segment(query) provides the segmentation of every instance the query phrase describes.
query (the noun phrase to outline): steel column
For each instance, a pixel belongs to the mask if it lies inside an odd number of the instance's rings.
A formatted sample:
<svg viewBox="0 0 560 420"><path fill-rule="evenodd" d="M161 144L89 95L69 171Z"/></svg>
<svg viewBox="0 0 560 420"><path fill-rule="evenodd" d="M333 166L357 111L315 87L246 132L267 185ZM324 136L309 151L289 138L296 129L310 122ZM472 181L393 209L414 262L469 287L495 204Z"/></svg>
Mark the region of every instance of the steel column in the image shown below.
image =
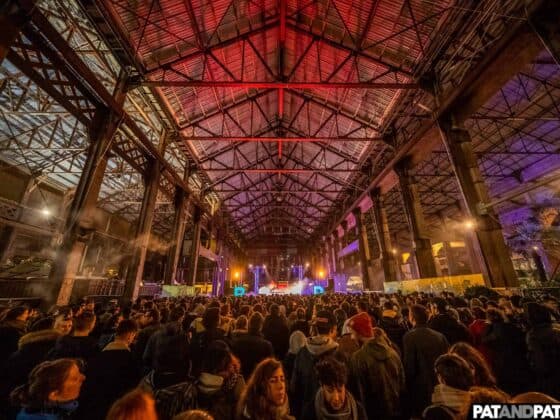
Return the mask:
<svg viewBox="0 0 560 420"><path fill-rule="evenodd" d="M182 188L176 187L174 199L174 209L175 209L171 236L172 240L167 255L167 261L164 278L165 284L173 284L173 282L176 278L177 268L182 250L186 225L186 208L188 197L187 193Z"/></svg>
<svg viewBox="0 0 560 420"><path fill-rule="evenodd" d="M336 229L333 233L331 238L332 244L333 255L332 255L334 271L336 273L341 272L341 268L340 263L338 256L340 249L340 243L339 239L338 232Z"/></svg>
<svg viewBox="0 0 560 420"><path fill-rule="evenodd" d="M132 268L128 273L123 298L125 302L137 300L138 295L143 278L145 264L151 235L151 231L154 215L159 187L159 183L161 174L161 168L158 160L153 160L149 162L148 169L144 179L145 187L134 243L134 255L132 259Z"/></svg>
<svg viewBox="0 0 560 420"><path fill-rule="evenodd" d="M387 216L384 208L383 199L380 189L376 188L370 192L370 198L373 204L373 218L375 226L377 239L378 241L385 282L394 281L399 280L399 268L392 249L392 243ZM383 290L383 284L374 284L374 290Z"/></svg>
<svg viewBox="0 0 560 420"><path fill-rule="evenodd" d="M428 236L419 194L417 184L414 178L410 173L411 167L411 160L405 159L396 165L394 169L398 176L401 193L406 214L413 242L414 251L420 277L424 278L437 277L437 272L433 256L431 241Z"/></svg>
<svg viewBox="0 0 560 420"><path fill-rule="evenodd" d="M470 135L465 128L453 125L453 120L451 116L439 119L438 124L442 140L446 148L465 202L469 216L474 219L476 235L484 261L484 265L489 285L493 287L517 287L518 282L509 251L505 243L501 226L493 209L489 208L482 211L479 208L481 204L489 202L488 192L479 168Z"/></svg>
<svg viewBox="0 0 560 420"><path fill-rule="evenodd" d="M203 210L199 206L195 205L194 209L193 220L194 223L193 236L190 252L189 265L187 279L187 284L194 286L196 282L197 271L198 267L198 261L200 249L200 244L202 225L202 214Z"/></svg>
<svg viewBox="0 0 560 420"><path fill-rule="evenodd" d="M367 234L364 223L363 219L363 215L360 207L358 207L354 209L353 208L352 212L355 218L356 224L356 231L358 238L359 244L359 248L360 264L362 275L362 282L364 287L370 290L374 290L370 279L369 270L370 256L369 247L367 239Z"/></svg>

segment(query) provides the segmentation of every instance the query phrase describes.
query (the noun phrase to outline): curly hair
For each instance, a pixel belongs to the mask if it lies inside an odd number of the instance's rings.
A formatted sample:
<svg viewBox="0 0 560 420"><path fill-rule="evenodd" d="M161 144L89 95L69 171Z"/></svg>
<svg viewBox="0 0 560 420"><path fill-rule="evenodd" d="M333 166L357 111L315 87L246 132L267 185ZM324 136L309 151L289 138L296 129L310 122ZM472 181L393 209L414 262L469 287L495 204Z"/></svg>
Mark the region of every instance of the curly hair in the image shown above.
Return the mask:
<svg viewBox="0 0 560 420"><path fill-rule="evenodd" d="M257 365L248 381L247 385L240 398L237 408L238 418L243 418L245 410L247 411L253 419L261 419L276 418L275 412L277 408L272 406L268 399L268 393L269 381L275 371L282 368L281 362L273 358L266 358Z"/></svg>

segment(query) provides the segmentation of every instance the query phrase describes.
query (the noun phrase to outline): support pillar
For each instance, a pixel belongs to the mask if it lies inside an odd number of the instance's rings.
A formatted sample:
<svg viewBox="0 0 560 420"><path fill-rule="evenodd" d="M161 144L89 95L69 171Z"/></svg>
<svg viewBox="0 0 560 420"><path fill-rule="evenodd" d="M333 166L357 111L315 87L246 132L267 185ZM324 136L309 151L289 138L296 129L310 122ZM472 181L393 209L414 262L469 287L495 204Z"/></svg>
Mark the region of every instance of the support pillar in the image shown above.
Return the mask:
<svg viewBox="0 0 560 420"><path fill-rule="evenodd" d="M326 258L328 262L328 276L333 278L336 271L335 260L333 257L333 245L332 238L329 234L329 236L325 237L326 249Z"/></svg>
<svg viewBox="0 0 560 420"><path fill-rule="evenodd" d="M198 261L200 250L200 242L202 226L202 209L196 204L194 208L193 221L194 223L193 236L190 253L189 264L187 279L187 284L193 286L195 285L197 273L198 265ZM232 274L230 271L230 276Z"/></svg>
<svg viewBox="0 0 560 420"><path fill-rule="evenodd" d="M474 220L477 240L484 260L484 267L489 285L493 287L516 287L519 283L512 263L509 250L506 245L497 216L491 208L482 209L481 204L489 202L489 198L486 186L483 181L469 133L464 127L454 126L452 116L446 116L438 121L439 130L463 196L469 216Z"/></svg>
<svg viewBox="0 0 560 420"><path fill-rule="evenodd" d="M413 245L420 278L428 278L437 276L437 272L433 256L431 241L428 236L422 209L417 184L414 178L410 173L411 163L410 159L405 159L395 166L395 171L398 176L404 207L413 241Z"/></svg>
<svg viewBox="0 0 560 420"><path fill-rule="evenodd" d="M560 16L560 12L558 8L558 4L556 0L544 0L540 8L532 13L528 10L528 22L539 38L544 46L555 61L557 65L560 65L560 27L559 23ZM527 6L530 8L534 0L527 0Z"/></svg>
<svg viewBox="0 0 560 420"><path fill-rule="evenodd" d="M387 216L383 204L383 199L380 190L376 188L370 192L370 198L373 204L373 216L380 253L385 282L396 281L401 277L398 275L399 271L398 264L392 251L392 244ZM383 284L374 284L373 286L374 290L383 290Z"/></svg>
<svg viewBox="0 0 560 420"><path fill-rule="evenodd" d="M187 193L182 188L177 187L175 192L174 201L174 208L175 210L172 231L172 241L167 254L167 260L164 279L165 284L171 285L176 278L177 268L181 255L186 225L185 221L186 215L186 206L188 198Z"/></svg>
<svg viewBox="0 0 560 420"><path fill-rule="evenodd" d="M534 246L531 252L531 256L535 265L538 278L541 283L544 284L548 281L548 278L544 263L543 264L543 259L540 254L539 252L539 248L536 246Z"/></svg>
<svg viewBox="0 0 560 420"><path fill-rule="evenodd" d="M360 207L358 207L354 209L353 208L352 212L355 218L356 226L356 232L358 237L359 245L359 249L360 265L362 277L362 282L365 289L373 290L373 285L371 284L369 272L369 262L370 258L369 245L367 241L367 234L364 223L363 219L363 215Z"/></svg>
<svg viewBox="0 0 560 420"><path fill-rule="evenodd" d="M344 219L341 223L341 225L343 232L342 236L340 238L340 251L344 250L347 246L348 244L347 239L348 241L348 222ZM344 271L346 265L345 262L345 257L340 257L339 260L339 264L341 268L342 271Z"/></svg>
<svg viewBox="0 0 560 420"><path fill-rule="evenodd" d="M340 250L340 244L337 230L334 231L331 238L332 245L332 249L333 255L332 255L334 271L336 273L341 272L341 268L339 263L338 254Z"/></svg>
<svg viewBox="0 0 560 420"><path fill-rule="evenodd" d="M69 304L75 280L85 248L85 234L92 228L88 225L85 231L83 227L83 222L88 220L95 208L107 164L107 158L106 153L110 147L114 135L120 122L104 110L98 110L89 131L91 142L88 148L86 162L65 221L61 243L56 255L54 263L50 273L51 290L46 297L47 303L52 304L64 305Z"/></svg>
<svg viewBox="0 0 560 420"><path fill-rule="evenodd" d="M150 164L144 178L145 188L136 233L134 244L134 253L132 265L127 277L123 297L124 301L137 300L143 277L147 253L149 245L154 214L155 210L161 172L160 163L154 159Z"/></svg>

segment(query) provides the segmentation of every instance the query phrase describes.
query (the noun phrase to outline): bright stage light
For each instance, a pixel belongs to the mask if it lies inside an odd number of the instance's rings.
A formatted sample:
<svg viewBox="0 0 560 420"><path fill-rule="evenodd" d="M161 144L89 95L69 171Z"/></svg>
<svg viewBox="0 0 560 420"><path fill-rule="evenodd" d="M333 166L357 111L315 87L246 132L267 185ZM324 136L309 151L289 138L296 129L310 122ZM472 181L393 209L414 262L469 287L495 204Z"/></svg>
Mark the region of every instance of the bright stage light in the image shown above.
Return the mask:
<svg viewBox="0 0 560 420"><path fill-rule="evenodd" d="M319 271L318 274L319 278L323 278L324 277L324 273L323 271Z"/></svg>
<svg viewBox="0 0 560 420"><path fill-rule="evenodd" d="M253 265L251 264L249 264L249 269L252 269L253 267Z"/></svg>
<svg viewBox="0 0 560 420"><path fill-rule="evenodd" d="M534 246L531 248L535 251L538 251L540 249L536 246Z"/></svg>
<svg viewBox="0 0 560 420"><path fill-rule="evenodd" d="M397 254L397 250L398 249L394 248L390 251L395 255Z"/></svg>
<svg viewBox="0 0 560 420"><path fill-rule="evenodd" d="M305 265L306 268L309 268L310 264L307 262Z"/></svg>
<svg viewBox="0 0 560 420"><path fill-rule="evenodd" d="M49 217L51 215L51 211L47 208L43 208L41 211L42 215L45 217Z"/></svg>
<svg viewBox="0 0 560 420"><path fill-rule="evenodd" d="M235 272L234 275L234 276L237 280L238 278L239 280L240 274L239 272Z"/></svg>
<svg viewBox="0 0 560 420"><path fill-rule="evenodd" d="M473 230L475 226L475 224L473 220L472 220L469 219L464 221L463 225L466 230Z"/></svg>

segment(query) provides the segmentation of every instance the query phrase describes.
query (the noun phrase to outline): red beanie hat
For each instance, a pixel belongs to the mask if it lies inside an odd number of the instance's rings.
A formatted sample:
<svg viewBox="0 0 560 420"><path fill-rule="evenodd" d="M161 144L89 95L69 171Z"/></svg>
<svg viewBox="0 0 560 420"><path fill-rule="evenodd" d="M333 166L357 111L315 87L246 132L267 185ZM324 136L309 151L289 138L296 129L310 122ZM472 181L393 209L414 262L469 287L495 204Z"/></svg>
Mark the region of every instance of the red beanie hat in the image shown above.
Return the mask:
<svg viewBox="0 0 560 420"><path fill-rule="evenodd" d="M350 318L348 323L348 327L355 331L359 336L368 338L373 337L373 328L371 318L366 312L362 312Z"/></svg>

